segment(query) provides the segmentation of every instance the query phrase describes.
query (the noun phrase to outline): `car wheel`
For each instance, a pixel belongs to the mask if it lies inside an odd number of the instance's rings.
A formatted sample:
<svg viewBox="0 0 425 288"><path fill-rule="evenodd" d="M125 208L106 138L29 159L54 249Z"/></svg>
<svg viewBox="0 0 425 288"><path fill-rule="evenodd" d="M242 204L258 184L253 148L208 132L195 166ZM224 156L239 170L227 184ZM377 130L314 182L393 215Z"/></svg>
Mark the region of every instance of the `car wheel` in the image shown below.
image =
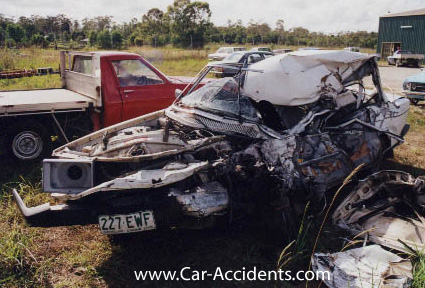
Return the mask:
<svg viewBox="0 0 425 288"><path fill-rule="evenodd" d="M419 99L415 99L411 98L409 99L412 104L414 105L418 105L419 101Z"/></svg>
<svg viewBox="0 0 425 288"><path fill-rule="evenodd" d="M51 145L51 140L46 130L43 126L36 124L31 124L27 125L15 125L9 128L7 134L5 144L5 148L6 154L10 157L12 157L21 162L36 162L40 160L50 151Z"/></svg>
<svg viewBox="0 0 425 288"><path fill-rule="evenodd" d="M401 65L401 63L398 59L395 63L396 68L397 67L400 67Z"/></svg>

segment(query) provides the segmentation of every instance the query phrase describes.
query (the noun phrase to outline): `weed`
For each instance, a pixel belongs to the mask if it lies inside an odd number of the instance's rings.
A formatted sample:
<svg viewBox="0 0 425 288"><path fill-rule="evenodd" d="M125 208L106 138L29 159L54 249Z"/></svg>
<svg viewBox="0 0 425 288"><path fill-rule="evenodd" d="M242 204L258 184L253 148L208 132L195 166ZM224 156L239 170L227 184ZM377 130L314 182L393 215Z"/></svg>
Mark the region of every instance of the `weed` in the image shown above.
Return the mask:
<svg viewBox="0 0 425 288"><path fill-rule="evenodd" d="M36 231L22 227L22 219L20 214L12 203L10 194L3 192L0 196L0 231L0 286L7 285L20 287L37 286L41 285L46 282L47 276L43 264L38 261L34 255L34 241L37 237ZM10 183L20 190L20 192L27 195L30 202L34 203L39 202L40 194L39 184L32 184L21 178L22 182L18 183Z"/></svg>

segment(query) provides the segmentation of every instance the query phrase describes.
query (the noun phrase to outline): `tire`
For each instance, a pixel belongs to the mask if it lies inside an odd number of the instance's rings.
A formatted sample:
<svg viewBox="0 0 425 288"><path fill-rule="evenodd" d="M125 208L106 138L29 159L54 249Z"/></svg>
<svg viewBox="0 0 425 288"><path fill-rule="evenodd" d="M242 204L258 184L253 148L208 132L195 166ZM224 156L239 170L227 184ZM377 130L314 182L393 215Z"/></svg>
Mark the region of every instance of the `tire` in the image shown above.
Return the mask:
<svg viewBox="0 0 425 288"><path fill-rule="evenodd" d="M414 105L418 105L418 104L420 100L419 99L415 99L411 98L409 99L412 104Z"/></svg>
<svg viewBox="0 0 425 288"><path fill-rule="evenodd" d="M13 158L20 162L37 162L43 159L51 149L51 139L46 129L41 124L35 123L31 123L27 124L17 124L10 127L7 132L4 146L6 154L9 158Z"/></svg>
<svg viewBox="0 0 425 288"><path fill-rule="evenodd" d="M401 63L398 59L395 63L396 68L397 67L400 67L401 65Z"/></svg>

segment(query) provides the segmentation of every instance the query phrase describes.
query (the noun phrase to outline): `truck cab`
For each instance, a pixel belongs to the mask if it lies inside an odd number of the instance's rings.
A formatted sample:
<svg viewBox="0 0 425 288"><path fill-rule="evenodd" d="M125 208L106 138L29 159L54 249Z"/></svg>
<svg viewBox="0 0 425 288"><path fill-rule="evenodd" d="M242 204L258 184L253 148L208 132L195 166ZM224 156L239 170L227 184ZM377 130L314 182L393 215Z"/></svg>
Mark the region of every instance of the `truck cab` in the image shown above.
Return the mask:
<svg viewBox="0 0 425 288"><path fill-rule="evenodd" d="M48 89L0 91L0 127L1 153L9 155L20 161L38 161L51 151L52 136L57 136L63 144L89 133L132 118L166 108L175 100L175 89L184 89L192 79L166 76L138 54L122 52L79 52L61 51L60 56L60 72L62 84L62 89Z"/></svg>

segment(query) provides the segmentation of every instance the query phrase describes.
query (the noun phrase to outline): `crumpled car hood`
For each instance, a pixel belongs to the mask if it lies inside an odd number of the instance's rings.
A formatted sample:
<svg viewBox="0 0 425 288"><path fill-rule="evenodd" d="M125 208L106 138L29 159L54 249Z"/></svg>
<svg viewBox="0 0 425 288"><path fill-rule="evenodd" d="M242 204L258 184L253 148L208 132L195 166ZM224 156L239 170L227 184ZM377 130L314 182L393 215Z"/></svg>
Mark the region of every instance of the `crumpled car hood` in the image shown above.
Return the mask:
<svg viewBox="0 0 425 288"><path fill-rule="evenodd" d="M372 57L361 53L357 53L342 51L328 51L300 51L274 56L254 64L249 67L254 70L261 70L263 73L248 71L245 78L244 90L247 96L256 101L266 100L275 105L296 106L309 104L317 101L324 92L330 90L340 94L343 88L342 82Z"/></svg>

